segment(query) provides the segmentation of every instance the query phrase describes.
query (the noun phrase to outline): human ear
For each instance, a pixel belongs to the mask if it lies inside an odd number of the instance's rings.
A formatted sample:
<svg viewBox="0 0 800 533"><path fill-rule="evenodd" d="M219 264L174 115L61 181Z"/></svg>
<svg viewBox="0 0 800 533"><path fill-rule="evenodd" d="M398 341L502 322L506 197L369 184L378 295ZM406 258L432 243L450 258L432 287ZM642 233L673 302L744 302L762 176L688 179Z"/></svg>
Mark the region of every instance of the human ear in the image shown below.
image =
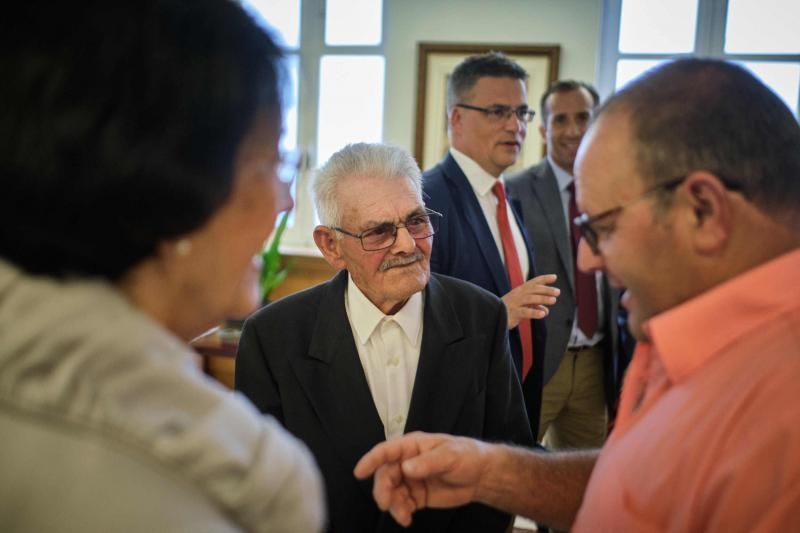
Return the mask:
<svg viewBox="0 0 800 533"><path fill-rule="evenodd" d="M723 250L729 240L732 226L731 209L727 189L718 177L708 172L701 171L690 174L682 187L688 200L690 211L692 239L695 249L702 254L715 254Z"/></svg>
<svg viewBox="0 0 800 533"><path fill-rule="evenodd" d="M313 235L314 241L320 251L325 259L331 266L337 270L345 269L346 265L341 253L340 242L336 235L334 230L326 226L319 225L314 228Z"/></svg>

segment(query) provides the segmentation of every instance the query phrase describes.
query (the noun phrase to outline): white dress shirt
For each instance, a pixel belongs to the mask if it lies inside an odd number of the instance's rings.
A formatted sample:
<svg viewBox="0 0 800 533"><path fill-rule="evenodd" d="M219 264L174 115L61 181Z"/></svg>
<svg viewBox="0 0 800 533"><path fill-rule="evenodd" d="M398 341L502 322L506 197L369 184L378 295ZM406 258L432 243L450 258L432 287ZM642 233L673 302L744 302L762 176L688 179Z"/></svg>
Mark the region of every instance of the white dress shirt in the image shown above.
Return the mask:
<svg viewBox="0 0 800 533"><path fill-rule="evenodd" d="M370 301L348 275L348 284L345 296L345 307L360 359L376 409L384 426L386 439L403 435L419 360L423 327L424 296L422 292L415 293L395 315L386 315Z"/></svg>
<svg viewBox="0 0 800 533"><path fill-rule="evenodd" d="M500 256L505 264L505 258L500 234L497 221L497 209L498 201L492 190L492 188L497 180L501 181L505 187L502 174L496 178L488 173L473 160L464 154L451 147L450 152L465 175L475 194L483 212L491 233L495 241ZM512 235L519 259L523 278L527 279L529 275L529 259L525 242L510 205L506 205Z"/></svg>
<svg viewBox="0 0 800 533"><path fill-rule="evenodd" d="M595 280L597 289L598 315L598 329L593 337L589 339L578 326L577 307L576 307L570 339L568 345L570 347L589 346L593 346L602 340L603 336L604 314L605 310L603 305L601 287L601 274L595 271ZM574 177L567 171L556 164L548 154L548 160L554 172L559 189L562 202L562 207L565 219L568 236L571 236L571 222L569 218L569 207L570 197L569 186L574 181Z"/></svg>

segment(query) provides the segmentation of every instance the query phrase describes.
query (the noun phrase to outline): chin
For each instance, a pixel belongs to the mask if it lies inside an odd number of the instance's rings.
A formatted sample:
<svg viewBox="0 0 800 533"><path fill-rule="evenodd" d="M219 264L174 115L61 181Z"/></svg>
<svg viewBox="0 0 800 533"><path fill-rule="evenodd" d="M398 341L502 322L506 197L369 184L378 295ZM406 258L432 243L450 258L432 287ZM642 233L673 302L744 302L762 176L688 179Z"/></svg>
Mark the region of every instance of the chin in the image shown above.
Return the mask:
<svg viewBox="0 0 800 533"><path fill-rule="evenodd" d="M259 300L259 292L257 284L253 283L249 283L238 286L234 297L225 313L227 318L231 318L238 319L246 317L257 309L261 303Z"/></svg>
<svg viewBox="0 0 800 533"><path fill-rule="evenodd" d="M398 289L398 293L402 293L400 300L409 297L415 293L423 290L428 282L430 274L428 270L424 269L407 267L396 270L397 277L390 284Z"/></svg>

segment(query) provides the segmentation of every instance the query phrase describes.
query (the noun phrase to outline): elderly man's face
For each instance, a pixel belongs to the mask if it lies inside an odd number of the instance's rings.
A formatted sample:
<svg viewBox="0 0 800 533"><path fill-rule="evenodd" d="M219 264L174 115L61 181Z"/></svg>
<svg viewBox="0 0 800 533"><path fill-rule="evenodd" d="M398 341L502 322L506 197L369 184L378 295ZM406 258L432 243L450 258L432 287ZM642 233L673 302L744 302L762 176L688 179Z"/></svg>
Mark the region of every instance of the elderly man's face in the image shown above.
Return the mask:
<svg viewBox="0 0 800 533"><path fill-rule="evenodd" d="M627 289L621 302L629 312L629 328L637 339L644 339L643 322L683 301L687 279L686 268L682 261L690 252L684 239L673 229L672 210L661 212L657 206L655 195L641 195L648 188L639 176L634 157L634 146L630 136L630 127L626 116L615 113L603 117L590 128L579 150L575 166L577 182L577 200L580 210L592 216L623 205L625 208L593 224L598 236L599 255L592 253L585 241L581 241L578 257L579 267L585 271L604 270L613 286Z"/></svg>
<svg viewBox="0 0 800 533"><path fill-rule="evenodd" d="M365 252L358 238L342 235L335 245L340 265L348 270L355 283L371 302L387 314L395 313L411 295L422 290L428 282L430 274L429 262L433 237L416 240L411 237L405 228L399 228L394 245L385 249ZM341 227L349 232L357 234L386 222L393 223L405 222L410 216L424 213L424 206L410 179L396 179L390 180L368 176L352 176L338 183L338 199L343 217Z"/></svg>

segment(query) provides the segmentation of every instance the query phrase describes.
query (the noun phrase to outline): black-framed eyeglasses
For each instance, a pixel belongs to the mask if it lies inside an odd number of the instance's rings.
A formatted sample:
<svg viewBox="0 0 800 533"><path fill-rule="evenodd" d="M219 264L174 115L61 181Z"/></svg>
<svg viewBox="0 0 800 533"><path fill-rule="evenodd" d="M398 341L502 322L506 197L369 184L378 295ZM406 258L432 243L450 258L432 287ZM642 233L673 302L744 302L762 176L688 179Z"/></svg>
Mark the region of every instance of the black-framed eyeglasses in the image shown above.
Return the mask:
<svg viewBox="0 0 800 533"><path fill-rule="evenodd" d="M529 109L527 105L520 106L516 108L503 105L497 105L489 107L481 107L458 103L456 107L477 111L483 113L491 122L499 122L506 121L513 115L520 121L527 123L531 122L535 115L535 111Z"/></svg>
<svg viewBox="0 0 800 533"><path fill-rule="evenodd" d="M610 209L593 216L583 213L574 219L574 223L591 250L595 255L599 255L599 239L597 227L597 223L609 218L620 213L626 208L656 192L662 190L674 190L688 178L689 174L687 175L663 182L648 189L638 196L625 204ZM742 191L742 186L735 182L725 178L720 178L720 180L727 189L734 191Z"/></svg>
<svg viewBox="0 0 800 533"><path fill-rule="evenodd" d="M411 237L417 240L431 237L438 230L441 214L427 208L424 212L413 214L404 221L396 224L387 222L365 230L359 233L353 233L338 227L330 228L343 234L360 240L362 247L365 251L375 251L391 247L396 241L399 228L406 228Z"/></svg>

